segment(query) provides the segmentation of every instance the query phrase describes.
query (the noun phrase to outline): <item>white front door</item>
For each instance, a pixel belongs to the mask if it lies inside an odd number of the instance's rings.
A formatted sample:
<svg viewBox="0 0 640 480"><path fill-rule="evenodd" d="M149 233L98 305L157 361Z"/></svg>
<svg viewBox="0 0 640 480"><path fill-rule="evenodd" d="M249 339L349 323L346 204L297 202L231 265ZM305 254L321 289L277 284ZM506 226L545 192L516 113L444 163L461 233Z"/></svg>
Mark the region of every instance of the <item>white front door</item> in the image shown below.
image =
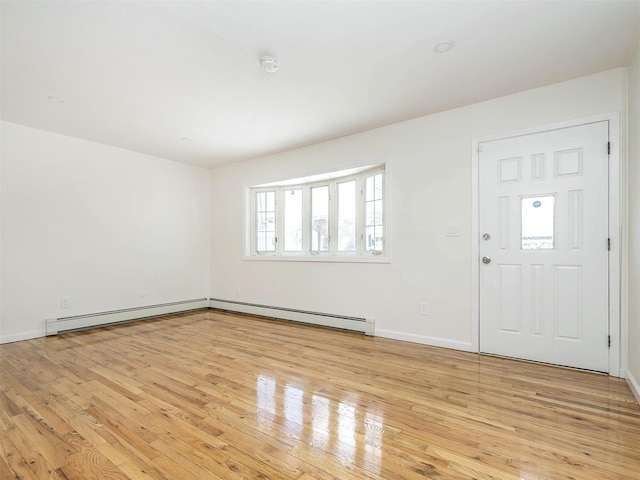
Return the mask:
<svg viewBox="0 0 640 480"><path fill-rule="evenodd" d="M479 164L480 352L488 353L604 372L609 371L608 350L609 325L608 286L608 121L600 122L479 143Z"/></svg>

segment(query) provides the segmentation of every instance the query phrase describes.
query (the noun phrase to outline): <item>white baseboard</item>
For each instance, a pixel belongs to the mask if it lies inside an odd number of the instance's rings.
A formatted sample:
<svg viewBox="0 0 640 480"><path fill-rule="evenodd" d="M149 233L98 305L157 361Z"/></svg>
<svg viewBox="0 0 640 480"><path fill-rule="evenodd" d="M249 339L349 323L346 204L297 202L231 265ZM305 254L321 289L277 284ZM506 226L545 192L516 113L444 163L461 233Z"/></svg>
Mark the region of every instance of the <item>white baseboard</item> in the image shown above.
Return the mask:
<svg viewBox="0 0 640 480"><path fill-rule="evenodd" d="M640 403L640 384L634 377L629 370L624 370L624 377L628 384L639 405Z"/></svg>
<svg viewBox="0 0 640 480"><path fill-rule="evenodd" d="M375 335L377 336L427 345L477 353L473 350L471 342L465 342L440 338L412 334L389 330L379 329L375 329Z"/></svg>
<svg viewBox="0 0 640 480"><path fill-rule="evenodd" d="M34 330L34 331L15 333L17 334L4 335L0 335L0 344L17 342L19 341L30 340L36 338L44 337L46 334L45 330Z"/></svg>
<svg viewBox="0 0 640 480"><path fill-rule="evenodd" d="M70 317L46 319L46 334L51 335L83 329L109 325L143 319L163 316L208 308L208 298L197 299L118 310Z"/></svg>
<svg viewBox="0 0 640 480"><path fill-rule="evenodd" d="M260 317L292 321L302 323L364 333L368 335L374 335L374 320L361 317L354 317L343 315L331 314L319 312L305 311L293 309L225 300L211 298L209 304L210 308L215 309L258 316Z"/></svg>

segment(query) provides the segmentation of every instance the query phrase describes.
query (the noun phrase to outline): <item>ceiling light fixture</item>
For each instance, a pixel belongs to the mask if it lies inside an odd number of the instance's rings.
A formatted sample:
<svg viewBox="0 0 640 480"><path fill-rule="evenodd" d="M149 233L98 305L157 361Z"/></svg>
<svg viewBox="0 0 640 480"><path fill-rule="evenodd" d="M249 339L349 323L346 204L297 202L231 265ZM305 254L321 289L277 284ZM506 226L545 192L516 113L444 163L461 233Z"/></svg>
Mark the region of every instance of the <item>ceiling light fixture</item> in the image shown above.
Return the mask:
<svg viewBox="0 0 640 480"><path fill-rule="evenodd" d="M260 63L262 70L268 73L272 74L278 71L279 67L279 62L273 57L265 56L260 59Z"/></svg>
<svg viewBox="0 0 640 480"><path fill-rule="evenodd" d="M65 100L59 97L55 96L48 96L47 99L52 102L62 104L60 103L65 103Z"/></svg>
<svg viewBox="0 0 640 480"><path fill-rule="evenodd" d="M193 142L193 139L189 137L182 137L181 140L185 142Z"/></svg>
<svg viewBox="0 0 640 480"><path fill-rule="evenodd" d="M455 42L451 41L443 41L438 43L434 46L433 51L436 53L444 53L448 52L455 46Z"/></svg>

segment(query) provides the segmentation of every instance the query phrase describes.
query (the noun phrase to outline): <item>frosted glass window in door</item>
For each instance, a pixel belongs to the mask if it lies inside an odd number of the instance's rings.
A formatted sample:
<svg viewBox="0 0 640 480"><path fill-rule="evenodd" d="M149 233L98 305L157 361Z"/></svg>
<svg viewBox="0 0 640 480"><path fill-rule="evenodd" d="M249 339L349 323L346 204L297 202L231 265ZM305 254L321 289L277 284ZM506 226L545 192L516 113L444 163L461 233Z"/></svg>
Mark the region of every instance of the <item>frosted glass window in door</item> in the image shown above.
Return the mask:
<svg viewBox="0 0 640 480"><path fill-rule="evenodd" d="M555 249L555 195L549 195L547 196L521 198L521 222L522 226L521 245L521 250L534 250Z"/></svg>

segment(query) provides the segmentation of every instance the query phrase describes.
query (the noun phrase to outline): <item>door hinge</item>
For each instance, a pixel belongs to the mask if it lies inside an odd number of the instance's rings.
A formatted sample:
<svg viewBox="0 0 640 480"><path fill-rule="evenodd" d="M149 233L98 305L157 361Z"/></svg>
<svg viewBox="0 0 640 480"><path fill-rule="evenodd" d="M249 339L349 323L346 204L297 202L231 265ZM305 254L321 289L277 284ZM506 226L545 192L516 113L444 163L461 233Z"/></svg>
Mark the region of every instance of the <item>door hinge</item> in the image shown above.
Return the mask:
<svg viewBox="0 0 640 480"><path fill-rule="evenodd" d="M607 243L608 251L612 250L611 249L611 239L609 238L607 239Z"/></svg>
<svg viewBox="0 0 640 480"><path fill-rule="evenodd" d="M479 153L482 152L483 148L482 150L482 144L479 144L477 148L477 152Z"/></svg>
<svg viewBox="0 0 640 480"><path fill-rule="evenodd" d="M610 349L611 345L611 337L609 334L608 339L608 346Z"/></svg>
<svg viewBox="0 0 640 480"><path fill-rule="evenodd" d="M607 153L610 154L611 149L611 145L609 141L607 144Z"/></svg>

